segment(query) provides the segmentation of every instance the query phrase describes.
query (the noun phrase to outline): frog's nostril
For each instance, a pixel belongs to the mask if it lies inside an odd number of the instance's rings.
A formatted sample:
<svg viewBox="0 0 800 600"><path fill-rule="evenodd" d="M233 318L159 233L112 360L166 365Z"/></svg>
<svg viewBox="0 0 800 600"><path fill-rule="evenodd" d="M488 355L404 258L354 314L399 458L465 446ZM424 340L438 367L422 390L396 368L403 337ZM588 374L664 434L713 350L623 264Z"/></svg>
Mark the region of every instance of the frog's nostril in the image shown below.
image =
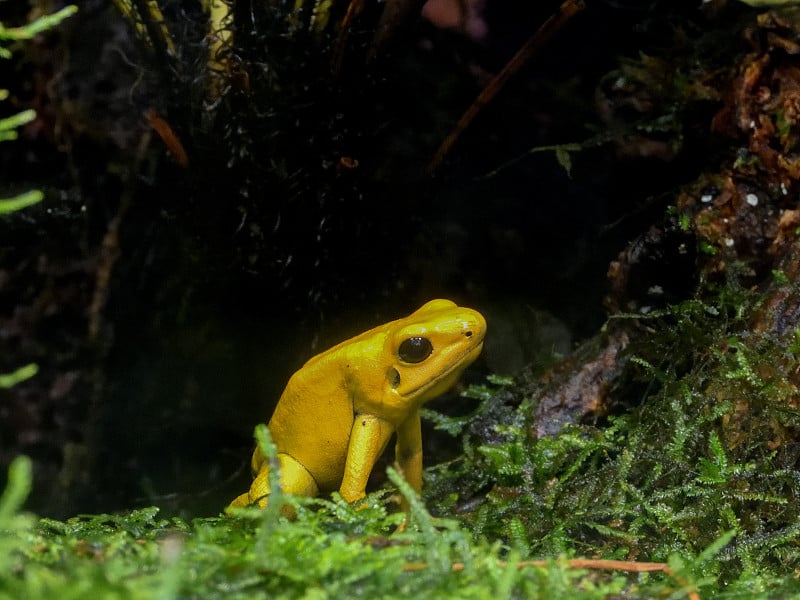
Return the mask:
<svg viewBox="0 0 800 600"><path fill-rule="evenodd" d="M471 330L469 330L465 332L465 336L469 338L470 337L472 337L473 333Z"/></svg>

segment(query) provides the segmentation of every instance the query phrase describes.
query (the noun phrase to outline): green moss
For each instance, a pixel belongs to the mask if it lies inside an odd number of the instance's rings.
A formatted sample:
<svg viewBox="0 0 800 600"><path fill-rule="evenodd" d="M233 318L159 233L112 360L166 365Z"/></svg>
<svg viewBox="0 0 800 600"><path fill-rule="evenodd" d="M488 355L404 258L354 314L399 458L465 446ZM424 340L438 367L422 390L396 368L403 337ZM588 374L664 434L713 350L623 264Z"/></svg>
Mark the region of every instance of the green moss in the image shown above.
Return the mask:
<svg viewBox="0 0 800 600"><path fill-rule="evenodd" d="M277 493L271 497L275 510L239 509L234 518L206 518L187 523L179 519L160 519L156 508L148 508L121 515L85 515L62 522L36 518L17 512L30 486L30 462L20 458L10 470L8 487L0 502L0 598L255 598L402 597L439 598L603 598L624 593L645 597L664 592L682 596L681 588L697 589L706 584L694 574L724 540L694 560L672 556L676 576L656 575L627 576L570 569L564 557L553 558L541 567L518 567L516 562L532 555L526 528L520 519L510 520L511 544L475 538L472 531L454 519L434 519L397 473L390 471L391 480L410 502L410 517L404 528L397 529L404 516L389 512L383 493L370 495L362 507L350 506L335 494L332 500L282 497L295 510L295 521L281 516ZM270 452L268 436L263 429L258 433L263 448Z"/></svg>
<svg viewBox="0 0 800 600"><path fill-rule="evenodd" d="M800 491L795 434L800 422L789 374L798 354L797 332L780 341L749 327L758 302L750 292L731 284L710 291L706 301L694 300L647 315L622 315L608 327L637 320L647 334L628 346L623 380L636 397L601 423L569 425L555 437L537 438L532 420L537 398L524 383L495 378L466 392L480 403L471 416L451 418L429 413L437 427L459 437L464 447L459 459L427 469L424 504L392 470L389 478L411 505L408 524L385 491L372 494L357 508L337 497L312 499L284 497L274 485L268 510L239 509L232 518L161 519L155 507L120 515L83 515L63 522L35 518L18 511L30 486L30 464L22 459L14 464L0 506L0 598L185 598L249 598L403 597L527 598L684 597L694 589L704 597L731 598L800 594L800 515L796 500ZM674 573L626 574L568 569L567 558L584 557L667 562ZM255 436L267 456L275 456L267 429L261 426ZM547 566L518 568L514 562L548 558ZM280 508L288 503L297 518L288 520Z"/></svg>
<svg viewBox="0 0 800 600"><path fill-rule="evenodd" d="M3 518L0 536L0 598L238 598L419 597L428 598L451 597L456 590L464 590L462 597L554 597L601 598L624 589L624 577L605 577L601 583L587 579L585 572L570 570L556 560L545 567L520 569L500 562L501 545L473 541L470 532L453 520L433 520L420 501L411 498L411 520L404 532L395 531L402 516L388 514L380 494L370 497L361 511L337 498L333 500L288 499L298 514L293 522L273 512L243 508L235 518L198 519L189 524L179 519L159 519L157 508L148 508L121 515L88 515L61 522L45 519L38 520L15 512L30 481L29 463L25 460L15 463L0 514ZM406 493L411 491L395 474L392 479ZM463 564L463 570L452 569L455 562Z"/></svg>
<svg viewBox="0 0 800 600"><path fill-rule="evenodd" d="M796 333L786 342L752 331L749 320L757 307L757 298L732 283L708 292L713 301L692 300L650 315L620 315L644 323L649 334L640 337L626 350L627 368L622 378L626 390L640 390L635 406L595 426L572 424L555 437L537 439L529 415L535 414L535 392L517 408L493 421L481 414L504 396L500 391L473 418L486 422L463 435L465 458L431 471L431 505L444 512L464 507L464 520L479 538L497 539L532 556L595 556L646 561L682 561L695 556L694 576L717 587L714 597L735 596L756 582L765 590L771 585L783 590L797 589L794 573L800 566L800 518L796 501L800 476L795 467L798 453L794 442L800 414L794 409L795 387L788 378L796 361ZM466 482L457 494L447 484L450 477ZM523 390L512 395L526 397Z"/></svg>

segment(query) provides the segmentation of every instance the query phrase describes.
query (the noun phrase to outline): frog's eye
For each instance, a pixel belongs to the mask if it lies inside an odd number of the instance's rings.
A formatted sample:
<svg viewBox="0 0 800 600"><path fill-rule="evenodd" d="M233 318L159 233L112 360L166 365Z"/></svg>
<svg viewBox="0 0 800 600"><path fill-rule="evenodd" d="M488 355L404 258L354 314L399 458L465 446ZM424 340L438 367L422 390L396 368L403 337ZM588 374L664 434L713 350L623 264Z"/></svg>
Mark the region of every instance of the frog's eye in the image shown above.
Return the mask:
<svg viewBox="0 0 800 600"><path fill-rule="evenodd" d="M423 361L432 353L433 349L431 342L427 339L422 337L412 337L403 341L400 345L398 350L398 354L401 360L408 363L418 363Z"/></svg>

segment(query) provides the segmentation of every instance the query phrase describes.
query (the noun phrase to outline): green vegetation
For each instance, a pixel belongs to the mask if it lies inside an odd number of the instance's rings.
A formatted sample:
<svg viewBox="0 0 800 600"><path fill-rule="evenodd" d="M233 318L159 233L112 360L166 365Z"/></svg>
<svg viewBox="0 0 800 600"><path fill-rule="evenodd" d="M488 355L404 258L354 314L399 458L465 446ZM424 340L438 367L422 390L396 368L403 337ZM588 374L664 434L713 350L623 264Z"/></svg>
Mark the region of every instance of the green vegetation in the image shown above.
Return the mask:
<svg viewBox="0 0 800 600"><path fill-rule="evenodd" d="M0 22L0 58L10 58L12 54L8 49L4 47L5 43L28 40L41 33L56 26L64 20L77 12L78 8L74 5L69 5L52 14L41 16L22 26L18 27L6 27Z"/></svg>
<svg viewBox="0 0 800 600"><path fill-rule="evenodd" d="M31 39L36 35L56 25L66 18L74 14L77 10L76 6L70 5L53 14L40 17L21 27L7 28L0 22L0 58L8 59L13 55L3 44ZM17 140L17 129L36 119L36 114L34 110L28 109L0 119L0 142ZM39 190L31 190L16 195L10 198L0 198L0 215L9 214L38 203L44 198L44 194ZM8 374L0 374L0 389L11 387L35 375L38 370L37 364L27 364ZM8 98L8 90L0 89L0 101Z"/></svg>
<svg viewBox="0 0 800 600"><path fill-rule="evenodd" d="M12 464L0 503L0 600L24 598L324 598L328 597L591 598L623 597L642 598L745 598L800 595L799 448L795 441L800 421L795 380L800 349L800 329L782 338L768 328L752 327L759 301L756 293L733 281L705 289L702 296L653 313L614 316L607 328L635 325L637 334L625 353L626 367L611 415L591 424L571 424L554 437L537 439L532 419L538 398L523 383L495 378L466 392L479 405L471 416L448 417L428 412L427 417L462 444L460 458L428 468L424 499L418 501L393 471L389 479L410 504L409 522L396 512L391 492L377 491L357 508L337 497L312 499L283 497L276 485L277 469L272 469L272 493L268 510L240 509L232 517L164 518L154 506L122 514L81 515L62 521L38 518L22 510L32 487L31 462L22 456ZM269 77L253 77L253 98L267 98L268 119L262 118L264 102L247 104L226 123L223 137L248 150L238 153L228 177L248 172L242 198L261 198L257 187L291 190L305 184L305 146L290 145L289 155L276 151L285 136L239 136L250 110L269 129L302 141L328 118L310 111L297 120L298 93L279 98ZM577 557L668 563L671 572L634 574L569 568L568 560ZM27 28L0 29L0 57L9 55L3 41L27 39L75 10L71 8ZM258 251L241 255L272 256L269 243L291 258L292 238L264 237L260 228L252 228ZM35 117L29 110L0 121L0 141L13 139L17 128ZM0 215L40 201L36 191L0 202ZM37 371L34 364L0 377L0 388L12 386ZM261 164L264 156L277 156L268 177L249 177L251 162ZM725 255L725 248L702 236L697 239L701 257ZM571 169L573 145L549 145L564 169ZM720 279L748 269L726 259L725 270L701 275ZM790 287L792 277L775 268L767 285ZM256 438L268 456L275 456L266 428L259 427ZM677 214L680 230L691 231L693 224L688 214ZM254 204L241 210L254 222L264 222ZM744 152L735 168L757 163L758 157ZM283 113L304 127L283 128ZM545 566L517 566L518 561L547 560ZM324 77L308 94L327 90ZM788 132L784 115L778 121L779 134ZM287 85L313 79L286 77ZM248 34L261 42L269 33ZM339 157L335 143L327 154ZM280 61L280 47L271 54Z"/></svg>
<svg viewBox="0 0 800 600"><path fill-rule="evenodd" d="M388 514L381 494L372 495L360 511L340 500L281 498L273 494L272 510L240 509L235 518L196 519L190 524L178 519L159 519L157 508L146 508L124 515L97 515L76 517L63 522L35 518L17 512L30 488L30 461L21 457L11 467L8 486L0 502L0 598L176 598L180 597L225 598L427 597L495 597L600 598L640 588L645 594L680 590L679 579L688 589L707 585L692 574L706 557L685 565L675 556L676 577L642 575L636 584L621 575L604 576L567 568L563 559L553 559L547 566L519 568L514 564L523 555L498 543L475 541L469 531L452 519L433 519L420 502L412 499L410 524L398 533L402 515ZM293 522L280 515L279 499L290 503L297 515ZM394 473L391 478L405 494L411 492ZM462 563L463 570L455 572L453 563Z"/></svg>
<svg viewBox="0 0 800 600"><path fill-rule="evenodd" d="M57 25L63 20L77 12L77 6L70 5L52 14L40 17L23 26L9 28L0 23L0 59L8 59L12 57L12 53L5 45L10 43L28 40L41 33ZM0 142L17 140L17 129L36 119L36 111L28 109L0 119ZM0 215L11 213L39 202L45 197L40 190L32 190L6 199L0 199ZM8 98L8 90L0 88L0 101Z"/></svg>
<svg viewBox="0 0 800 600"><path fill-rule="evenodd" d="M459 458L427 469L424 500L419 501L393 471L389 479L411 504L409 523L395 511L396 502L386 490L373 493L358 510L338 497L313 499L286 497L276 488L277 469L272 469L272 493L267 510L239 509L232 516L195 519L160 518L156 507L119 515L83 515L60 522L19 512L31 485L30 462L21 457L13 464L0 506L0 598L134 598L214 598L439 597L520 598L692 597L747 598L800 594L800 525L798 451L792 440L800 422L792 376L800 351L800 333L792 330L783 337L751 325L760 308L757 293L730 281L698 298L646 315L618 315L606 327L635 326L646 332L627 348L623 398L632 406L618 406L603 422L567 426L558 436L538 439L531 419L537 398L518 381L495 377L465 392L478 404L472 415L449 417L428 411L424 416L463 444ZM626 573L570 568L567 560L579 557L668 563L669 573ZM259 426L255 436L267 456L276 455L265 426ZM545 566L517 566L518 561L547 560ZM772 285L787 286L779 276Z"/></svg>
<svg viewBox="0 0 800 600"><path fill-rule="evenodd" d="M620 316L644 323L652 334L628 349L628 384L642 402L596 426L572 425L553 438L536 439L527 416L533 413L535 397L512 412L498 413L493 427L483 423L464 434L464 457L434 470L430 506L440 512L457 510L460 502L491 488L486 502L466 513L475 536L502 540L525 556L591 556L676 563L677 557L705 556L708 560L695 562L697 581L715 581L714 597L750 597L754 590L800 591L795 573L800 565L800 515L796 500L800 483L794 438L800 415L795 407L796 391L789 374L796 361L796 334L783 341L748 329L756 296L730 285L717 292L714 304L691 300L656 314ZM478 420L499 395L479 390L484 404L474 417ZM485 443L487 428L501 439ZM453 480L462 481L462 488L454 494ZM723 546L712 559L705 551Z"/></svg>
<svg viewBox="0 0 800 600"><path fill-rule="evenodd" d="M428 470L427 506L444 517L434 518L393 471L389 477L412 506L406 526L385 492L371 494L359 511L337 497L313 499L285 497L274 485L268 510L238 509L232 518L161 519L155 507L120 515L87 515L60 522L18 512L30 486L30 463L23 457L13 464L0 506L0 598L92 597L97 598L214 598L439 597L522 598L688 597L694 591L702 597L737 598L800 593L794 573L800 563L797 493L800 478L791 463L794 451L781 445L781 430L795 427L800 416L786 401L791 389L774 368L776 351L786 356L796 352L796 335L783 350L769 340L744 332L747 295L725 292L711 305L694 300L646 317L652 338L630 350L630 377L642 383L642 404L597 426L570 426L555 438L534 439L529 427L530 400L513 409L500 400L517 394L509 380L496 378L467 392L481 403L473 416L453 418L429 414L437 426L463 438L464 457ZM567 558L584 557L668 562L672 573L629 574L569 569ZM480 507L463 511L458 504L481 490L491 490ZM258 427L256 438L268 457L275 454L265 426ZM548 558L547 566L517 568L517 561ZM501 441L484 439L490 429Z"/></svg>
<svg viewBox="0 0 800 600"><path fill-rule="evenodd" d="M6 374L0 374L0 389L13 387L14 385L32 377L38 372L38 366L35 364L29 364L15 370L14 372Z"/></svg>

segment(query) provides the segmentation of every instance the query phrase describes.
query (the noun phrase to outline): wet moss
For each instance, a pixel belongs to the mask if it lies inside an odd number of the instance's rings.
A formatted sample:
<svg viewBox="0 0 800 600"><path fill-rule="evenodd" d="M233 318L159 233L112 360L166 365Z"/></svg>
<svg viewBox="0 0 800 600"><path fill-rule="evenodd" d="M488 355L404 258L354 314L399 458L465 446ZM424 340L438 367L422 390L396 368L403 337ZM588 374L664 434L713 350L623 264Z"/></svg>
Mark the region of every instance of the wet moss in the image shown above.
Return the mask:
<svg viewBox="0 0 800 600"><path fill-rule="evenodd" d="M800 564L798 497L796 388L791 379L797 342L786 343L750 327L761 296L731 283L708 290L703 299L692 299L648 315L626 315L648 332L625 350L628 361L622 380L641 392L633 407L618 407L616 413L590 423L571 424L552 437L537 437L534 420L536 400L517 388L511 396L526 398L515 406L509 403L508 389L485 399L472 427L461 435L465 457L430 471L430 502L442 512L455 510L476 536L502 540L540 557L564 553L641 560L668 560L673 553L694 557L730 531L733 536L719 555L707 563L703 570L720 584L731 585L757 573L763 578L790 578ZM463 482L459 489L453 489L453 481Z"/></svg>

